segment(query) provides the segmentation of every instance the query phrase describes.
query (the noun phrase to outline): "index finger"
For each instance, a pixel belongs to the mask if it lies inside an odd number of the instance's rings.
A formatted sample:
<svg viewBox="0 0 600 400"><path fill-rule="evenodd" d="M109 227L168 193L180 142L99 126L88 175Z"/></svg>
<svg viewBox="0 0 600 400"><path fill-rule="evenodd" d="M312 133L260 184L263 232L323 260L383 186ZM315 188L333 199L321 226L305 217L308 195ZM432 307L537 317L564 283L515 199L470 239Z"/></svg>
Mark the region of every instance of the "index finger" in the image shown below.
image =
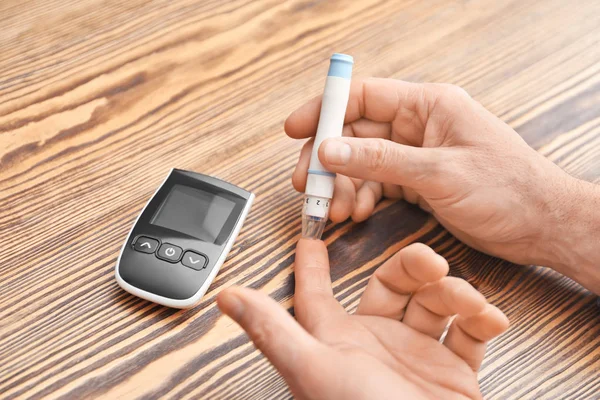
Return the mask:
<svg viewBox="0 0 600 400"><path fill-rule="evenodd" d="M324 321L328 321L339 315L346 315L345 311L334 297L331 281L328 254L325 244L319 240L302 239L297 243L295 262L295 285L294 308L296 317L300 324L311 333Z"/></svg>
<svg viewBox="0 0 600 400"><path fill-rule="evenodd" d="M374 78L352 80L349 99L345 117L345 123L353 122L363 118L378 122L392 122L403 108L418 115L418 110L424 106L422 92L422 85L394 79ZM321 95L311 100L296 110L286 119L284 129L289 137L299 139L314 136L316 132L321 108Z"/></svg>

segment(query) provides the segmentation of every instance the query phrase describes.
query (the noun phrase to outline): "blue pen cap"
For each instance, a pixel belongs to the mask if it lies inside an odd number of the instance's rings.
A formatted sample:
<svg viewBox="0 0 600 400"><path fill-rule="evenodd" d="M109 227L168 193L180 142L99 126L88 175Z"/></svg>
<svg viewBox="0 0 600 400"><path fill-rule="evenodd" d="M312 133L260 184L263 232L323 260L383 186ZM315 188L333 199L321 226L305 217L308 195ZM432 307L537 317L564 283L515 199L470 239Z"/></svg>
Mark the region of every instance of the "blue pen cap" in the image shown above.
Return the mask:
<svg viewBox="0 0 600 400"><path fill-rule="evenodd" d="M348 55L339 53L336 53L331 56L329 69L328 76L335 76L347 79L351 79L352 71L352 67L354 62L353 57Z"/></svg>

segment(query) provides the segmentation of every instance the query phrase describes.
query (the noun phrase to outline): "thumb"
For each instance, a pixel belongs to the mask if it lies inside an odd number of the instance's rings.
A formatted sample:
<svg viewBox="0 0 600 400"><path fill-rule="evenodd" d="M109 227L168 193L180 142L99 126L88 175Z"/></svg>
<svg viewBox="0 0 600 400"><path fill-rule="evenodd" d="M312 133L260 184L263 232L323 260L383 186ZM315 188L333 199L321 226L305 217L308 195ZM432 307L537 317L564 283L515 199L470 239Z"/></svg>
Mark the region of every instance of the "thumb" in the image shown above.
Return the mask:
<svg viewBox="0 0 600 400"><path fill-rule="evenodd" d="M222 312L230 317L243 328L259 350L263 353L279 372L294 392L299 389L304 371L302 369L308 367L319 360L324 346L308 333L295 321L293 317L271 298L257 291L239 287L231 287L218 294L217 303Z"/></svg>
<svg viewBox="0 0 600 400"><path fill-rule="evenodd" d="M400 185L418 189L437 177L440 167L440 153L438 148L425 148L403 145L386 139L364 138L353 138L346 137L326 139L319 148L319 158L322 164L327 170L351 177L385 183Z"/></svg>

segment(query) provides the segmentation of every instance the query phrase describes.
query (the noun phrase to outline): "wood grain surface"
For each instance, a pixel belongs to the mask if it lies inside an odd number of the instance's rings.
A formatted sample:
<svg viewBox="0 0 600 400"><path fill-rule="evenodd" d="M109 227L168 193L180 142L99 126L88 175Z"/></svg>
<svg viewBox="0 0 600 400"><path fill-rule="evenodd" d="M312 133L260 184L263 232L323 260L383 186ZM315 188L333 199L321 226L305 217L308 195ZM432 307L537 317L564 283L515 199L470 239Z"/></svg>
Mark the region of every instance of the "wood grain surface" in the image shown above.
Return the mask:
<svg viewBox="0 0 600 400"><path fill-rule="evenodd" d="M282 122L292 110L322 91L329 55L337 51L352 54L356 59L355 75L456 83L515 128L530 144L574 175L600 183L600 2L596 0L362 1L202 0L4 0L0 2L0 388L1 398L175 398L238 399L290 398L283 381L238 328L215 308L215 294L234 283L260 289L290 309L292 303L294 246L300 231L301 195L292 190L290 178L301 144L285 137ZM517 266L464 247L424 212L403 202L381 204L373 218L362 224L345 223L328 227L325 237L331 253L335 295L349 311L354 309L372 271L400 248L413 241L427 242L451 261L451 274L466 278L510 317L512 329L491 344L480 374L481 389L487 399L600 399L600 311L595 297L571 281L545 268ZM117 287L113 270L119 250L135 218L172 166L221 177L256 193L256 202L228 259L201 304L187 312L169 309L133 297Z"/></svg>

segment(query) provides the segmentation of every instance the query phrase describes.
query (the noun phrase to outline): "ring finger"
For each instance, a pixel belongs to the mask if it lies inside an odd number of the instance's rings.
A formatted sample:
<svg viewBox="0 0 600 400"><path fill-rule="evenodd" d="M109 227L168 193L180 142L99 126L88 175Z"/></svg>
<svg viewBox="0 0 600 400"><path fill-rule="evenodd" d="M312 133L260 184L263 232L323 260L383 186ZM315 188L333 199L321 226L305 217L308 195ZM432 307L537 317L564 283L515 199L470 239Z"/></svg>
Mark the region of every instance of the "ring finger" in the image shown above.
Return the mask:
<svg viewBox="0 0 600 400"><path fill-rule="evenodd" d="M464 317L475 315L483 310L487 303L485 297L464 280L454 277L445 277L437 281L423 286L412 295L402 322L412 328L437 340L442 336L451 316L458 314Z"/></svg>

